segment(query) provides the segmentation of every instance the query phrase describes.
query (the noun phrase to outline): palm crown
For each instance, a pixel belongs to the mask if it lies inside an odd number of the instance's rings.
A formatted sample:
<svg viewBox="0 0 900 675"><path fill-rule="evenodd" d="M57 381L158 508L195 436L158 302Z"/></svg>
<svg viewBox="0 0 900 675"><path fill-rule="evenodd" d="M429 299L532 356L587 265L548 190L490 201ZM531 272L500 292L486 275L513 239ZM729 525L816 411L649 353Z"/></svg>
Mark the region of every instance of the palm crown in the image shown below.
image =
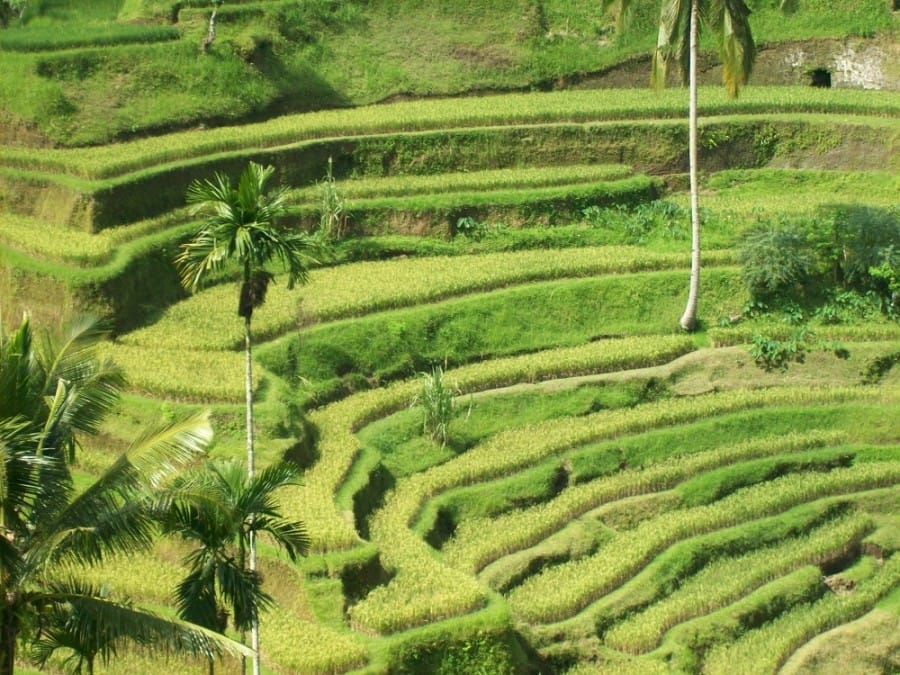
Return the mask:
<svg viewBox="0 0 900 675"><path fill-rule="evenodd" d="M235 188L226 175L217 172L212 180L195 181L188 187L187 200L194 214L205 214L207 218L203 227L192 239L183 245L175 261L180 266L182 283L186 289L197 291L207 274L218 269L229 260L236 260L242 268L242 283L238 314L249 319L254 308L263 304L268 286L274 276L266 268L272 262L279 262L286 271L288 288L306 281L308 266L317 247L313 239L304 233L285 232L276 228L275 224L286 212L286 194L284 188L271 190L269 185L275 169L250 162L241 175Z"/></svg>

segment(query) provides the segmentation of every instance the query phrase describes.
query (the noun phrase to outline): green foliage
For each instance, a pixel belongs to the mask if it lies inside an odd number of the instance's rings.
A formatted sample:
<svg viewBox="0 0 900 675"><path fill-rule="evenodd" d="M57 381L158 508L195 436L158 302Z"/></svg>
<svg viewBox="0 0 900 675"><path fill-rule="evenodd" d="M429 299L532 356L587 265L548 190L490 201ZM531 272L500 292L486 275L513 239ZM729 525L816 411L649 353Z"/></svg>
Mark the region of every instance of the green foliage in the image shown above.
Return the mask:
<svg viewBox="0 0 900 675"><path fill-rule="evenodd" d="M345 208L345 200L341 190L337 187L333 172L333 162L331 157L328 158L326 175L318 184L320 196L319 205L319 232L328 240L333 242L342 239L347 233L347 226L348 214Z"/></svg>
<svg viewBox="0 0 900 675"><path fill-rule="evenodd" d="M394 672L406 674L431 673L446 675L456 675L460 673L470 673L474 675L495 675L513 672L524 666L521 648L516 641L514 633L509 631L480 634L454 641L446 640L431 644L417 645L404 651L396 665Z"/></svg>
<svg viewBox="0 0 900 675"><path fill-rule="evenodd" d="M749 353L759 367L767 371L778 370L785 372L791 363L803 363L813 334L807 329L803 328L791 337L783 340L773 338L766 335L756 334L753 337Z"/></svg>
<svg viewBox="0 0 900 675"><path fill-rule="evenodd" d="M768 224L759 225L744 232L739 245L738 260L743 266L742 275L750 295L758 301L769 302L802 294L802 288L809 279L813 264L813 257L804 232L792 222L778 225Z"/></svg>
<svg viewBox="0 0 900 675"><path fill-rule="evenodd" d="M897 265L896 245L900 238L900 210L896 207L881 209L857 205L847 205L824 209L820 217L813 221L809 236L812 245L824 270L832 275L834 282L846 289L869 290L874 285L869 269L878 269L885 263L889 269Z"/></svg>
<svg viewBox="0 0 900 675"><path fill-rule="evenodd" d="M217 271L227 262L236 261L243 270L237 314L249 321L254 310L265 302L269 284L275 277L265 266L277 261L287 272L287 286L289 290L297 283L305 283L312 252L318 246L304 233L279 232L275 227L277 219L284 214L286 196L283 189L270 191L270 182L275 169L250 162L243 171L236 185L224 174L216 174L213 180L195 181L188 187L187 199L196 213L204 214L207 218L205 226L190 240L184 243L176 260L184 287L192 291L198 290L209 274Z"/></svg>
<svg viewBox="0 0 900 675"><path fill-rule="evenodd" d="M504 225L493 225L476 219L470 216L463 216L457 220L453 229L453 236L460 235L474 241L481 241L488 235L503 229Z"/></svg>
<svg viewBox="0 0 900 675"><path fill-rule="evenodd" d="M262 589L262 576L255 570L247 569L250 538L265 532L293 561L308 552L309 540L303 523L283 518L277 505L276 491L298 482L298 468L288 463L273 464L251 478L243 461L233 461L209 464L177 478L167 499L172 501L160 515L165 533L183 538L192 548L184 557L190 570L174 591L180 616L188 621L224 634L229 614L236 629L243 631L249 629L254 621L258 621L261 610L274 604L273 598Z"/></svg>
<svg viewBox="0 0 900 675"><path fill-rule="evenodd" d="M76 435L94 432L111 411L122 380L117 370L96 355L100 335L88 323L75 327L64 342L37 344L26 316L18 330L8 338L0 329L0 444L3 545L0 549L3 607L0 613L5 637L0 644L0 670L12 673L18 641L38 647L36 654L43 663L58 648L74 652L73 662L86 662L90 671L97 656L106 664L127 643L166 653L187 653L212 658L223 651L239 651L226 640L214 639L196 627L159 616L86 580L80 570L116 556L150 548L156 534L152 517L158 504L154 491L166 487L177 471L204 454L212 436L207 414L180 417L143 435L115 459L95 480L76 493L73 468Z"/></svg>
<svg viewBox="0 0 900 675"><path fill-rule="evenodd" d="M900 362L900 351L896 351L891 353L876 357L867 362L861 374L863 384L875 384L881 380L892 368Z"/></svg>
<svg viewBox="0 0 900 675"><path fill-rule="evenodd" d="M842 323L853 318L870 316L873 309L889 316L896 315L898 257L895 243L900 240L900 221L895 207L881 208L857 206L821 208L813 217L779 216L775 220L763 219L742 235L738 257L743 266L743 276L749 292L757 304L820 301L823 295L826 299L813 313L824 324Z"/></svg>
<svg viewBox="0 0 900 675"><path fill-rule="evenodd" d="M646 244L649 238L683 240L688 236L689 211L670 201L654 200L649 202L630 206L626 205L617 205L611 208L589 207L583 210L582 214L586 222L593 227L600 227L614 231L620 230L623 243L637 245Z"/></svg>
<svg viewBox="0 0 900 675"><path fill-rule="evenodd" d="M421 407L422 413L422 426L424 433L428 435L434 443L440 441L442 446L446 444L449 438L449 426L453 417L454 407L454 396L459 394L459 390L445 381L443 368L439 365L432 368L430 373L421 373L422 386L420 391L413 401L411 405Z"/></svg>

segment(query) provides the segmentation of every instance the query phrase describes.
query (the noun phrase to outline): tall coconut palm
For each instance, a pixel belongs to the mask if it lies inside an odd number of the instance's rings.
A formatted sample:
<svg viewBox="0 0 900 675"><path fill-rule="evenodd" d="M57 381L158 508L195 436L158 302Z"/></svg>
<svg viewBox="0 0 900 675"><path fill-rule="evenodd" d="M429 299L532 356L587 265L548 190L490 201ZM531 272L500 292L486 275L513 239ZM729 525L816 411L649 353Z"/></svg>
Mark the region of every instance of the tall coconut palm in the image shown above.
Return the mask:
<svg viewBox="0 0 900 675"><path fill-rule="evenodd" d="M50 634L67 626L70 633L77 625L80 645L95 646L105 660L128 640L172 652L185 650L205 656L216 653L229 643L199 627L161 617L121 601L115 601L77 578L72 570L100 562L110 553L126 553L149 545L155 532L148 486L160 486L178 466L202 454L212 433L205 416L181 420L142 438L114 462L96 483L76 495L70 469L70 449L78 443L74 432L96 426L114 402L118 370L93 358L97 332L76 330L77 340L66 340L58 350L38 351L28 317L10 337L0 332L0 500L0 674L13 673L19 642L39 644Z"/></svg>
<svg viewBox="0 0 900 675"><path fill-rule="evenodd" d="M701 259L697 142L698 132L697 93L697 60L698 40L702 28L714 32L719 42L719 54L723 64L723 82L730 96L735 97L749 76L755 60L756 51L749 23L750 10L743 0L663 0L657 44L652 60L651 81L657 86L664 86L667 72L673 60L677 63L682 81L689 84L689 160L692 233L691 274L687 304L679 323L684 330L696 329L697 321Z"/></svg>
<svg viewBox="0 0 900 675"><path fill-rule="evenodd" d="M195 181L188 187L187 200L194 213L206 215L206 222L197 234L183 245L176 260L184 287L195 292L209 273L220 268L228 261L235 261L241 268L241 282L237 313L244 320L245 382L247 458L249 477L253 477L255 468L254 447L251 334L252 311L264 303L268 287L275 277L269 270L270 264L277 262L287 271L287 288L293 288L296 283L306 283L308 265L313 262L318 247L314 239L303 233L287 232L276 228L276 221L286 212L286 194L284 190L269 188L275 167L250 162L241 175L235 188L227 175L216 173L213 180ZM251 644L257 654L254 658L254 674L258 675L260 667L258 625L254 622L251 628ZM247 562L251 572L256 569L255 535L251 529Z"/></svg>
<svg viewBox="0 0 900 675"><path fill-rule="evenodd" d="M719 54L723 64L723 82L730 96L737 97L740 88L750 75L755 59L756 51L749 23L750 10L743 0L664 0L661 11L657 45L653 55L651 71L651 83L658 87L664 86L671 61L677 62L682 82L687 82L689 89L689 161L692 240L691 273L687 305L679 323L684 330L696 329L699 292L701 257L697 145L698 127L697 96L697 46L701 29L711 30L716 36L719 44ZM617 13L617 24L620 30L634 0L602 0L601 5L604 10L611 8Z"/></svg>
<svg viewBox="0 0 900 675"><path fill-rule="evenodd" d="M258 621L259 610L272 604L272 598L262 589L260 576L256 570L247 570L246 563L252 533L264 532L294 560L308 551L309 540L303 523L282 518L274 494L279 488L297 483L299 470L292 464L282 463L270 466L251 478L244 462L229 461L222 463L211 462L179 480L172 490L172 505L164 516L164 531L175 534L197 545L185 556L190 572L175 591L181 618L219 632L225 631L229 611L236 630L245 631Z"/></svg>

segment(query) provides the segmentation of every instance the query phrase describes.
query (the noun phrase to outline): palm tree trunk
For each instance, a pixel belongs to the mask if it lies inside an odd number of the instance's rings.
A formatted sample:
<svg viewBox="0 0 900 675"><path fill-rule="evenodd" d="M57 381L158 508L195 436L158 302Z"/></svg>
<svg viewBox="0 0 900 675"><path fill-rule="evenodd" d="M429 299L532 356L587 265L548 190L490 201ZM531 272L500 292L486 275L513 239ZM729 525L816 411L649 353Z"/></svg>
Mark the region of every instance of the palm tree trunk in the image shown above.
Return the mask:
<svg viewBox="0 0 900 675"><path fill-rule="evenodd" d="M14 667L16 651L18 627L14 609L11 606L7 605L0 610L0 675L12 675L14 671Z"/></svg>
<svg viewBox="0 0 900 675"><path fill-rule="evenodd" d="M691 274L687 305L679 323L683 330L693 331L696 327L700 278L700 255L701 251L700 236L697 138L698 134L697 90L697 68L698 0L692 0L690 17L689 70L689 161L692 234Z"/></svg>
<svg viewBox="0 0 900 675"><path fill-rule="evenodd" d="M253 419L252 363L251 336L251 319L249 315L245 317L245 365L246 369L245 382L247 439L247 462L248 476L252 481L255 465ZM259 632L258 619L254 618L251 625L251 647L255 653L253 659L253 675L260 675ZM249 536L248 567L251 572L255 571L257 566L255 532L252 528L252 515Z"/></svg>

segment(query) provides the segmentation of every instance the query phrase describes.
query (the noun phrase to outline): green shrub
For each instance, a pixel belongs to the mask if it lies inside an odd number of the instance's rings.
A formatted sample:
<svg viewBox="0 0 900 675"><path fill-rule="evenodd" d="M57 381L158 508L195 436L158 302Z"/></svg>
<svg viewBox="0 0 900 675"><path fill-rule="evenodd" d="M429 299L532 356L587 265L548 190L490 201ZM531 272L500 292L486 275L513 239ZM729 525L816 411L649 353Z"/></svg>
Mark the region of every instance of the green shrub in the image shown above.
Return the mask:
<svg viewBox="0 0 900 675"><path fill-rule="evenodd" d="M896 250L897 244L900 240L900 207L878 208L856 205L841 205L823 209L819 216L811 223L809 236L823 270L831 274L834 283L844 288L865 291L877 289L878 283L870 274L871 269L878 269L885 263L889 269L895 268L899 262Z"/></svg>
<svg viewBox="0 0 900 675"><path fill-rule="evenodd" d="M747 231L741 238L738 253L738 261L743 265L742 276L752 299L765 302L790 296L801 295L813 269L814 256L805 234L800 228L791 223L773 224L769 223L759 225Z"/></svg>
<svg viewBox="0 0 900 675"><path fill-rule="evenodd" d="M754 334L750 350L750 354L758 366L768 372L773 370L786 371L792 362L803 363L808 349L808 339L811 335L806 328L785 339L778 339L762 334Z"/></svg>

